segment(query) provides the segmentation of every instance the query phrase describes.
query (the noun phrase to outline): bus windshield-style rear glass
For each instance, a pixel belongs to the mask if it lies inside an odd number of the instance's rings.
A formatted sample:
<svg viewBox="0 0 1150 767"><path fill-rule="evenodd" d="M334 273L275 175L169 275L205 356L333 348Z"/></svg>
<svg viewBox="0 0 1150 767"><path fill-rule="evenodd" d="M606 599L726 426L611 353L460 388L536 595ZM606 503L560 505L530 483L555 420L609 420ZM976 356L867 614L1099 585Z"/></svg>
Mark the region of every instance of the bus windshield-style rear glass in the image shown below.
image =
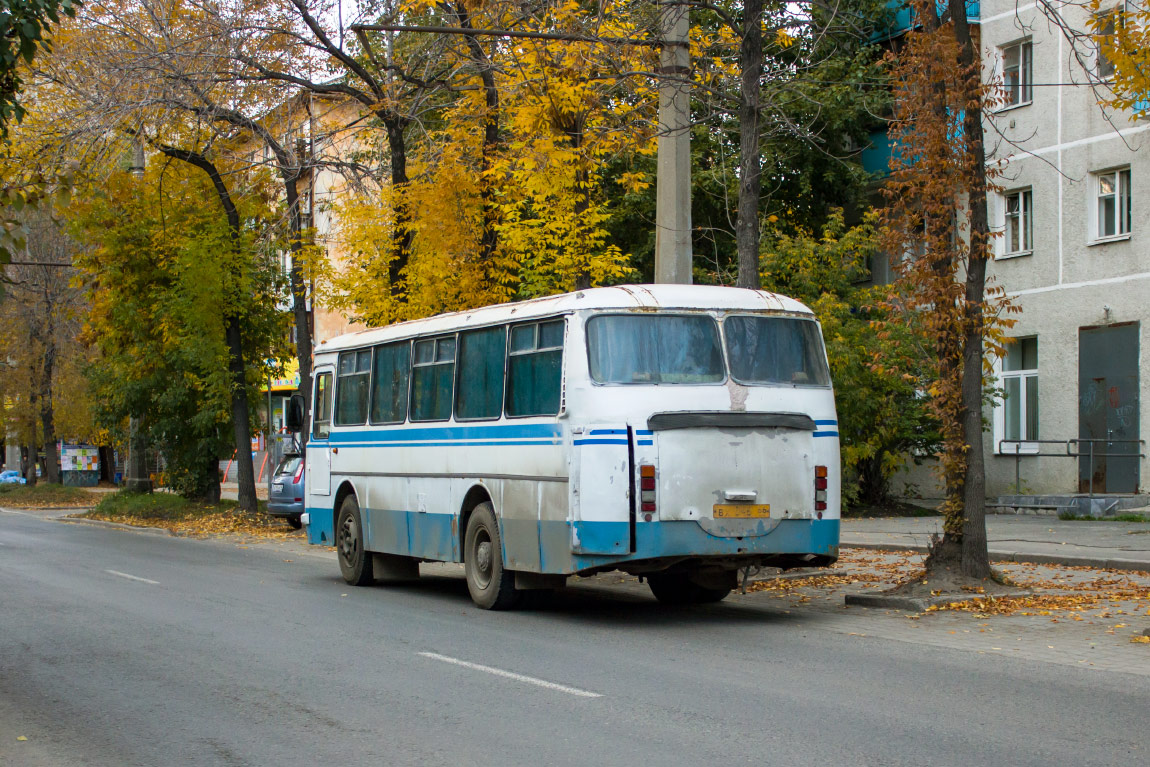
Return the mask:
<svg viewBox="0 0 1150 767"><path fill-rule="evenodd" d="M725 375L717 325L712 317L703 315L603 315L590 318L587 328L589 362L592 379L600 383L637 384L706 384L723 382Z"/></svg>
<svg viewBox="0 0 1150 767"><path fill-rule="evenodd" d="M730 316L724 322L724 331L729 362L733 379L744 384L812 386L829 386L831 382L819 329L815 321L783 317L743 316Z"/></svg>

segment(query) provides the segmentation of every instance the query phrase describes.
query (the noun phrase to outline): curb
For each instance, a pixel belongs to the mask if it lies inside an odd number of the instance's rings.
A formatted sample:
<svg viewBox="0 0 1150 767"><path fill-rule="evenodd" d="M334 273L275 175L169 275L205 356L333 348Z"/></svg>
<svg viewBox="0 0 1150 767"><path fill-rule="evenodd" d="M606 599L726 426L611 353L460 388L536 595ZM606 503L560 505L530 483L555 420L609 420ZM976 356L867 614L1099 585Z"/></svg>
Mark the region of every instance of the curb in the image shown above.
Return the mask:
<svg viewBox="0 0 1150 767"><path fill-rule="evenodd" d="M1056 564L1070 566L1082 566L1097 569L1108 569L1141 572L1150 572L1150 562L1135 559L1093 557L1069 555L1056 555L992 550L988 551L992 561L1005 562L1039 564ZM842 543L840 548L848 548L896 552L912 551L925 554L928 550L927 546L915 544L857 543Z"/></svg>
<svg viewBox="0 0 1150 767"><path fill-rule="evenodd" d="M876 608L906 610L922 612L933 606L970 602L979 599L1008 597L1027 596L1032 592L1018 591L1001 594L988 595L982 594L942 595L926 597L909 597L893 595L867 594L847 594L844 599L844 605Z"/></svg>
<svg viewBox="0 0 1150 767"><path fill-rule="evenodd" d="M812 578L834 576L845 576L849 574L846 570L831 569L828 569L816 572L807 571L799 572L787 572L770 575L760 575L749 578L746 583L767 582L781 580L795 580L807 578Z"/></svg>
<svg viewBox="0 0 1150 767"><path fill-rule="evenodd" d="M70 517L55 517L55 521L73 524L80 524L132 531L140 533L170 537L180 537L175 533L163 528L130 525L123 523L117 523L103 520L99 520Z"/></svg>

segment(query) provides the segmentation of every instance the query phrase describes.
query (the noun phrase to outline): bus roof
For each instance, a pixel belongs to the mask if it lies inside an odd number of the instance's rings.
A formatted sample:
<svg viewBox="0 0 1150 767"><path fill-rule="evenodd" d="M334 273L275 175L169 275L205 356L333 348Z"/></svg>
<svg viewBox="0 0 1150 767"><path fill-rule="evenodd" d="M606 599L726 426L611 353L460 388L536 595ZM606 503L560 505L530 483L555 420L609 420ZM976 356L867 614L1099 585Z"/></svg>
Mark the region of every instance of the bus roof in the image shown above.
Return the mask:
<svg viewBox="0 0 1150 767"><path fill-rule="evenodd" d="M345 334L322 342L316 346L316 353L366 346L404 337L449 331L463 327L524 320L580 310L599 309L706 309L764 311L813 315L810 309L797 300L766 291L717 286L659 284L655 285L629 285L597 288L443 314Z"/></svg>

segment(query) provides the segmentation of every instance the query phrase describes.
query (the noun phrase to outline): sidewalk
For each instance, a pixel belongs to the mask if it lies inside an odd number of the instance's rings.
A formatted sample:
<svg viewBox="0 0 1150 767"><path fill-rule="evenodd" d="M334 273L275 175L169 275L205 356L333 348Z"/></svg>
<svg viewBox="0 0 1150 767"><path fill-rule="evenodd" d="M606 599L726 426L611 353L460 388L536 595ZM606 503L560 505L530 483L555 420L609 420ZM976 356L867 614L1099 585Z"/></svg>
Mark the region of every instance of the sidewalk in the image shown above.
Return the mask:
<svg viewBox="0 0 1150 767"><path fill-rule="evenodd" d="M988 544L992 560L1059 564L1125 570L1150 571L1150 523L1064 521L1056 518L1019 515L987 515ZM942 534L942 517L908 517L903 518L847 519L842 520L841 546L847 548L926 551L932 534Z"/></svg>

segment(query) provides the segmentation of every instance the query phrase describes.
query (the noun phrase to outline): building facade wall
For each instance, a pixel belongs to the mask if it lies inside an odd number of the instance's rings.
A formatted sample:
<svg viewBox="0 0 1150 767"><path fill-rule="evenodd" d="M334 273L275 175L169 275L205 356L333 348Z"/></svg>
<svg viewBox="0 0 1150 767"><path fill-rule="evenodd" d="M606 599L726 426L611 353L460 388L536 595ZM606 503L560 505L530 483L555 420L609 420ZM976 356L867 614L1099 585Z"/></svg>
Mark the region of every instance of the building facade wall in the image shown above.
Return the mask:
<svg viewBox="0 0 1150 767"><path fill-rule="evenodd" d="M986 79L1000 76L1004 48L1021 41L1032 44L1032 99L1027 103L999 109L990 119L985 137L1002 174L997 181L1004 191L991 197L991 223L1004 229L1008 194L1030 190L1032 243L1028 253L1006 255L1004 237L998 241L999 256L991 267L991 278L1004 288L1021 311L1007 336L1038 339L1038 439L1069 440L1080 437L1080 330L1089 327L1114 327L1137 322L1137 349L1103 349L1102 354L1136 354L1138 416L1125 426L1143 440L1150 432L1150 382L1144 374L1143 357L1150 335L1150 120L1100 107L1096 55L1084 42L1073 43L1032 4L990 0L981 3ZM986 414L994 427L986 436L988 496L1016 492L1016 466L1021 477L1021 492L1070 493L1080 490L1078 461L1065 457L1066 446L1042 445L1038 455L1000 455L1004 411L1001 403ZM1129 169L1130 232L1099 241L1097 226L1099 171ZM1062 6L1069 22L1085 31L1089 18L1082 7ZM1139 489L1146 485L1150 465L1145 458L1138 461ZM1133 393L1123 391L1124 403Z"/></svg>

